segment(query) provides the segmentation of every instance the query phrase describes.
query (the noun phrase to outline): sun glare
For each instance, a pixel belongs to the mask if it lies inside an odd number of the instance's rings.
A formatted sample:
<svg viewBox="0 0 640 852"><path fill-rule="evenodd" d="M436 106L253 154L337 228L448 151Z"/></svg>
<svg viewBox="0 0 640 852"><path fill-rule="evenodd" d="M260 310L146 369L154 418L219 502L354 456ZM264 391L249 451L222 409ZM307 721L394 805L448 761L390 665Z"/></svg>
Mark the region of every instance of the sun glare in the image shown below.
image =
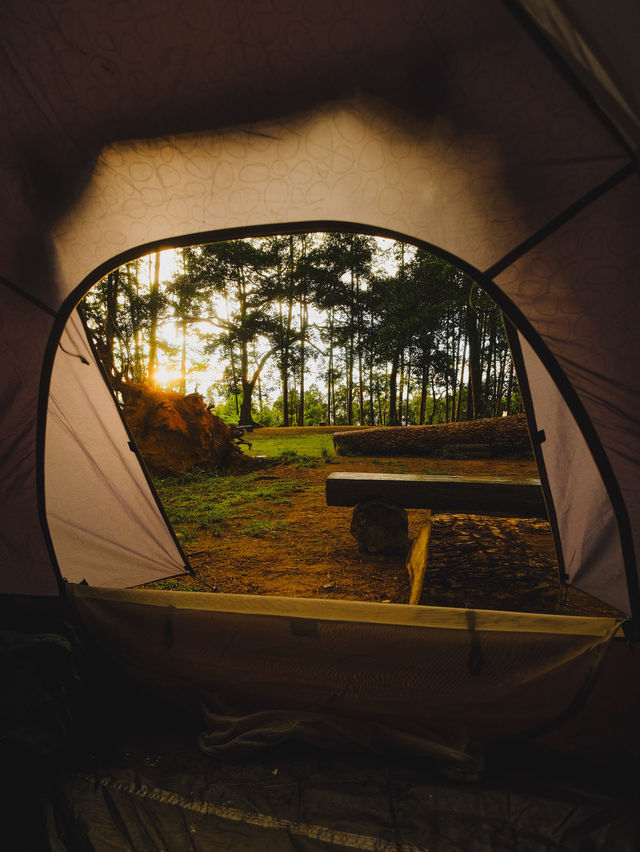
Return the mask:
<svg viewBox="0 0 640 852"><path fill-rule="evenodd" d="M168 389L179 384L180 380L180 371L168 365L164 364L158 366L153 375L153 382L156 386L164 389Z"/></svg>

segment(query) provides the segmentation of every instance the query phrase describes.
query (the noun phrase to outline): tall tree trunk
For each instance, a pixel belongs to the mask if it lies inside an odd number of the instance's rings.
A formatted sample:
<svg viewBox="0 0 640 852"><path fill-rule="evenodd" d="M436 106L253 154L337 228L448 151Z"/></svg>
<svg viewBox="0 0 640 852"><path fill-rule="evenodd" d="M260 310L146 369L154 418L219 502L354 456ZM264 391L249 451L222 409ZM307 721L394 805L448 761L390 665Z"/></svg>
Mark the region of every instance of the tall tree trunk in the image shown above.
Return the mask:
<svg viewBox="0 0 640 852"><path fill-rule="evenodd" d="M419 413L419 425L425 425L426 407L428 394L429 362L423 359L423 362L421 372L421 391Z"/></svg>
<svg viewBox="0 0 640 852"><path fill-rule="evenodd" d="M374 426L375 424L374 390L373 365L373 358L371 357L369 361L369 383L368 381L369 388L369 425Z"/></svg>
<svg viewBox="0 0 640 852"><path fill-rule="evenodd" d="M281 372L282 392L283 422L283 426L288 427L289 425L289 405L288 366L286 360L283 364Z"/></svg>
<svg viewBox="0 0 640 852"><path fill-rule="evenodd" d="M182 337L181 357L180 378L180 392L185 395L186 392L186 360L187 338L187 321L185 317L180 321Z"/></svg>
<svg viewBox="0 0 640 852"><path fill-rule="evenodd" d="M285 340L281 357L280 368L282 392L283 427L289 426L289 349L289 340L292 312L292 306L291 299L288 300L288 312L285 336ZM279 307L280 317L280 321L282 326L282 304L281 302Z"/></svg>
<svg viewBox="0 0 640 852"><path fill-rule="evenodd" d="M509 362L509 373L507 389L506 396L506 405L507 415L511 414L511 403L513 387L514 372L513 361L510 357Z"/></svg>
<svg viewBox="0 0 640 852"><path fill-rule="evenodd" d="M337 421L337 407L335 385L335 372L332 376L332 417L333 425L336 425Z"/></svg>
<svg viewBox="0 0 640 852"><path fill-rule="evenodd" d="M408 358L406 374L406 394L405 417L405 424L409 426L410 420L410 399L411 377L411 369L412 365L411 360L411 347L409 347L408 354Z"/></svg>
<svg viewBox="0 0 640 852"><path fill-rule="evenodd" d="M263 404L260 372L257 372L257 376L255 384L255 388L258 394L258 411L261 412L262 410ZM256 344L253 340L252 349L252 355L254 363L257 365L259 360L257 355Z"/></svg>
<svg viewBox="0 0 640 852"><path fill-rule="evenodd" d="M506 366L506 353L502 351L499 361L499 370L495 371L497 372L494 389L494 404L493 409L494 413L494 417L498 417L502 415L502 405L504 385L504 377Z"/></svg>
<svg viewBox="0 0 640 852"><path fill-rule="evenodd" d="M369 357L369 404L370 424L371 426L375 425L374 391L373 372L374 360L373 343L374 320L372 312L370 316L369 341L368 353Z"/></svg>
<svg viewBox="0 0 640 852"><path fill-rule="evenodd" d="M335 397L335 349L334 326L334 308L331 308L329 314L329 365L327 387L328 402L327 417L328 424L336 424Z"/></svg>
<svg viewBox="0 0 640 852"><path fill-rule="evenodd" d="M348 345L346 348L346 366L347 370L346 381L346 405L347 425L353 425L353 357L354 353L353 338L354 337L350 336Z"/></svg>
<svg viewBox="0 0 640 852"><path fill-rule="evenodd" d="M359 392L359 421L360 425L364 425L364 397L363 378L362 347L361 340L359 340L358 351L358 370Z"/></svg>
<svg viewBox="0 0 640 852"><path fill-rule="evenodd" d="M398 398L397 407L397 417L398 425L402 425L403 421L403 399L404 381L405 359L405 353L403 348L400 355L399 376Z"/></svg>
<svg viewBox="0 0 640 852"><path fill-rule="evenodd" d="M356 289L357 285L355 273L352 265L350 272L350 289L351 301L349 309L349 338L347 362L347 424L352 426L353 422L353 378L355 349L354 344L355 310L356 306Z"/></svg>
<svg viewBox="0 0 640 852"><path fill-rule="evenodd" d="M492 367L494 364L494 358L496 342L496 334L495 309L491 311L486 324L486 332L488 340L486 359L486 375L484 384L483 405L483 412L493 411L491 387L492 389Z"/></svg>
<svg viewBox="0 0 640 852"><path fill-rule="evenodd" d="M308 323L306 299L303 294L300 304L300 333L301 337L300 348L300 372L299 395L298 420L298 426L304 426L304 410L305 378L305 368L306 370L305 358L306 354L305 345L306 332Z"/></svg>
<svg viewBox="0 0 640 852"><path fill-rule="evenodd" d="M450 422L450 410L449 377L449 368L450 359L449 342L448 339L446 343L445 356L446 355L444 376L445 380L444 407L444 419L445 423Z"/></svg>
<svg viewBox="0 0 640 852"><path fill-rule="evenodd" d="M450 323L451 335L454 342L453 357L453 369L451 375L451 404L450 421L456 421L456 408L458 388L458 374L460 359L460 342L459 338L456 334L453 317L454 316L450 315Z"/></svg>
<svg viewBox="0 0 640 852"><path fill-rule="evenodd" d="M239 417L239 425L253 425L254 423L252 416L252 395L254 387L254 383L244 377L242 379L242 402Z"/></svg>
<svg viewBox="0 0 640 852"><path fill-rule="evenodd" d="M282 359L281 373L283 404L283 426L288 427L293 419L290 409L289 374L290 362L290 339L293 320L293 309L295 290L295 261L294 236L289 235L289 252L287 276L288 280L287 303L287 313L284 349Z"/></svg>
<svg viewBox="0 0 640 852"><path fill-rule="evenodd" d="M117 319L117 310L118 294L120 286L120 270L116 269L107 275L106 300L106 314L104 326L104 351L100 353L107 374L111 377L117 377L117 371L115 365L115 342L118 335Z"/></svg>
<svg viewBox="0 0 640 852"><path fill-rule="evenodd" d="M474 285L471 285L469 293L469 301L466 312L466 327L469 346L469 397L467 405L467 420L476 419L482 417L482 379L480 343L476 313L472 303Z"/></svg>
<svg viewBox="0 0 640 852"><path fill-rule="evenodd" d="M433 424L437 409L437 402L440 401L436 399L435 377L433 375L431 380L432 402L432 409L428 419L429 424Z"/></svg>
<svg viewBox="0 0 640 852"><path fill-rule="evenodd" d="M400 355L400 351L396 351L393 355L388 385L389 389L389 426L395 426L399 425L398 419L397 400L397 378Z"/></svg>
<svg viewBox="0 0 640 852"><path fill-rule="evenodd" d="M147 375L151 383L154 383L158 365L157 342L157 331L159 300L160 268L160 251L155 252L154 274L150 286L150 303L149 326L149 349Z"/></svg>
<svg viewBox="0 0 640 852"><path fill-rule="evenodd" d="M250 425L253 423L251 411L252 407L252 399L253 385L249 378L249 357L247 340L243 340L241 344L241 381L242 399L239 420L239 425ZM241 305L241 311L245 307Z"/></svg>
<svg viewBox="0 0 640 852"><path fill-rule="evenodd" d="M462 392L464 385L464 374L466 363L467 339L465 334L463 341L463 345L461 365L459 377L459 389L454 420L457 422L460 420L462 396Z"/></svg>
<svg viewBox="0 0 640 852"><path fill-rule="evenodd" d="M331 426L332 418L332 384L333 362L333 334L332 321L330 318L329 335L329 348L328 359L327 382L327 424Z"/></svg>

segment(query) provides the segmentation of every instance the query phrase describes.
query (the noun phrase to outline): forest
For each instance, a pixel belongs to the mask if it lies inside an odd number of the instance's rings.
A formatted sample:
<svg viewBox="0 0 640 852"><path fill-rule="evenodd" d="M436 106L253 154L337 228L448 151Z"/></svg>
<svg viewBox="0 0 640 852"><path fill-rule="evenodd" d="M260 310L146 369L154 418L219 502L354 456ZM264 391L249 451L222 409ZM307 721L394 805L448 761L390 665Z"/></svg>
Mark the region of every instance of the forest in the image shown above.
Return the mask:
<svg viewBox="0 0 640 852"><path fill-rule="evenodd" d="M459 421L521 412L521 400L499 308L470 277L438 256L402 242L351 233L310 233L295 235L248 238L175 249L171 277L162 276L160 251L116 268L94 286L82 304L82 311L104 369L116 388L122 382L143 382L182 392L200 391L214 412L230 422L246 425L407 425Z"/></svg>

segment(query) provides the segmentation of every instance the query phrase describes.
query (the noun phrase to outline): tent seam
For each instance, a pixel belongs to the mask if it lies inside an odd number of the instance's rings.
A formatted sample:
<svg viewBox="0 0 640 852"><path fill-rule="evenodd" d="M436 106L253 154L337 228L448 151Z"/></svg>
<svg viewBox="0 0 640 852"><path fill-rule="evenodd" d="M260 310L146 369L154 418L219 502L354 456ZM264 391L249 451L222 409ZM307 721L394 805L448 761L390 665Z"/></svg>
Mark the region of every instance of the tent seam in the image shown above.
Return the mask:
<svg viewBox="0 0 640 852"><path fill-rule="evenodd" d="M574 202L536 231L482 273L487 277L493 279L558 230L590 205L615 188L626 179L637 172L636 162L632 161L590 190Z"/></svg>
<svg viewBox="0 0 640 852"><path fill-rule="evenodd" d="M0 284L1 284L38 308L53 317L57 317L57 311L49 306L8 279L0 275Z"/></svg>

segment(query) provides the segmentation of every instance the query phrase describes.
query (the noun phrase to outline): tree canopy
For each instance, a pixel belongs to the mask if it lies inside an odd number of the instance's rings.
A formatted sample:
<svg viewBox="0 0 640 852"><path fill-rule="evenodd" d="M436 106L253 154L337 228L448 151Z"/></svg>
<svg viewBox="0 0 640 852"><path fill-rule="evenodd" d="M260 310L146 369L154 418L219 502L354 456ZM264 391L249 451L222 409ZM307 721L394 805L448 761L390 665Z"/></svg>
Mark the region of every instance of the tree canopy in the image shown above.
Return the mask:
<svg viewBox="0 0 640 852"><path fill-rule="evenodd" d="M520 397L499 308L466 274L437 256L409 245L359 234L312 233L296 235L238 239L175 250L175 268L168 280L161 280L159 253L113 270L84 299L83 312L106 372L115 381L144 381L184 392L202 384L207 401L227 419L242 423L395 425L445 422L519 412Z"/></svg>

